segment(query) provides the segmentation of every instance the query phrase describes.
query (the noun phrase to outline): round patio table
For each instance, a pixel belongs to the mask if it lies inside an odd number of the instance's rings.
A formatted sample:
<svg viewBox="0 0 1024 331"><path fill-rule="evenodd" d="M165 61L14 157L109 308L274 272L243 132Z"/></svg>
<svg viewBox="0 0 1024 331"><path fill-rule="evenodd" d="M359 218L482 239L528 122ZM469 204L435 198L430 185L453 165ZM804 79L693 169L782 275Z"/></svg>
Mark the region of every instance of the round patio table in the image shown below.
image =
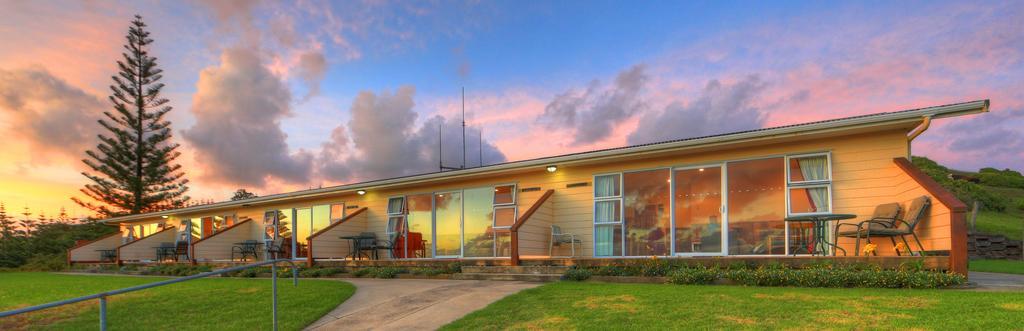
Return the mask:
<svg viewBox="0 0 1024 331"><path fill-rule="evenodd" d="M363 240L374 239L376 238L372 236L356 235L350 236L340 236L339 239L345 239L350 241L352 250L350 254L345 258L352 258L350 259L355 260L362 256L366 256L368 260L370 257L366 255L361 253L361 249L360 242Z"/></svg>
<svg viewBox="0 0 1024 331"><path fill-rule="evenodd" d="M845 256L847 253L845 249L828 240L827 230L829 225L835 221L855 218L858 216L851 214L816 214L812 215L807 215L793 216L785 218L785 222L802 223L812 223L812 228L808 229L804 227L800 227L801 237L805 239L808 235L813 237L810 243L813 247L810 250L811 255L827 255L829 246L834 247L833 255L836 255L836 250L841 250ZM790 255L796 255L795 249Z"/></svg>

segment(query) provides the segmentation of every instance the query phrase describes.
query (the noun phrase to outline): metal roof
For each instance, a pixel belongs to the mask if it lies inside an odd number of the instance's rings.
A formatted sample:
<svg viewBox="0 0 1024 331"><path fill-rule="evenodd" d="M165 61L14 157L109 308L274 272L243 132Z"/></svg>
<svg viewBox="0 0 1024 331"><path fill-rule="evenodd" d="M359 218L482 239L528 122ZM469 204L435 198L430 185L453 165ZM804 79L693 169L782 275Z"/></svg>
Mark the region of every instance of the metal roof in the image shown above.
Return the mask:
<svg viewBox="0 0 1024 331"><path fill-rule="evenodd" d="M611 148L517 161L451 171L437 172L405 176L270 195L244 200L213 203L157 212L116 217L104 220L103 222L133 221L160 216L197 212L239 206L246 206L276 201L284 199L308 198L337 193L376 189L427 180L450 179L503 171L509 171L538 166L559 165L612 157L619 157L637 153L677 149L685 149L714 144L766 138L774 136L807 133L818 131L869 126L923 118L923 117L942 118L987 112L990 104L988 99L960 103L890 112L886 112L744 131L620 147Z"/></svg>

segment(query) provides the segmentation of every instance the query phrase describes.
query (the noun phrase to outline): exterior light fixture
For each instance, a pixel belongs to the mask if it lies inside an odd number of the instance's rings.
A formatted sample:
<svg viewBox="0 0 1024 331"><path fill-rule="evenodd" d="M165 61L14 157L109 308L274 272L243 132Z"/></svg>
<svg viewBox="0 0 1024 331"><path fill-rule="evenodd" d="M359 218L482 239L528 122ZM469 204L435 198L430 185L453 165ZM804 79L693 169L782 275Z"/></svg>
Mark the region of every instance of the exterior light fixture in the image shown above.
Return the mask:
<svg viewBox="0 0 1024 331"><path fill-rule="evenodd" d="M553 165L550 165L546 167L547 172L553 173L553 172L557 171L557 166Z"/></svg>
<svg viewBox="0 0 1024 331"><path fill-rule="evenodd" d="M170 217L167 215L162 215L161 218L166 219Z"/></svg>
<svg viewBox="0 0 1024 331"><path fill-rule="evenodd" d="M700 172L702 172L706 170L704 168L700 168L699 171Z"/></svg>
<svg viewBox="0 0 1024 331"><path fill-rule="evenodd" d="M356 193L360 195L365 195L366 193L366 191L364 190L358 190Z"/></svg>

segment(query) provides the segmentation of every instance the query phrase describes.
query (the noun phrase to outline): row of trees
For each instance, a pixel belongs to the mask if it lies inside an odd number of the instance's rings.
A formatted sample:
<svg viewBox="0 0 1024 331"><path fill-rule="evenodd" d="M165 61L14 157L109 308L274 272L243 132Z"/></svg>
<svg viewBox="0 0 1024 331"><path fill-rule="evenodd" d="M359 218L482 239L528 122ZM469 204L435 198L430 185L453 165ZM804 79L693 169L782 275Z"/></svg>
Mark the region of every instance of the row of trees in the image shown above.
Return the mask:
<svg viewBox="0 0 1024 331"><path fill-rule="evenodd" d="M77 240L91 240L117 231L117 228L103 225L91 219L77 220L70 217L62 211L57 217L47 217L41 214L33 218L30 213L26 212L21 213L21 218L8 212L4 204L0 202L0 268L14 268L19 267L36 270L56 270L64 267L66 256L66 250L74 245Z"/></svg>

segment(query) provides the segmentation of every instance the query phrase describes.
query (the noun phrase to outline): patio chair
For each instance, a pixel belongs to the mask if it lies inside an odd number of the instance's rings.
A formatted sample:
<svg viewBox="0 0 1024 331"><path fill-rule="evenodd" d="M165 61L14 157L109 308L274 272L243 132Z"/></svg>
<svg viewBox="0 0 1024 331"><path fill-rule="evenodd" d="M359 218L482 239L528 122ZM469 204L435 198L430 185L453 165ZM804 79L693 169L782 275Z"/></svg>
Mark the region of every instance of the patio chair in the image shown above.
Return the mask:
<svg viewBox="0 0 1024 331"><path fill-rule="evenodd" d="M277 259L283 256L287 256L286 252L285 241L283 237L279 237L267 243L267 250L268 256L272 259Z"/></svg>
<svg viewBox="0 0 1024 331"><path fill-rule="evenodd" d="M190 257L189 250L189 243L183 241L181 242L177 242L174 251L174 258L175 262L180 262L183 256L185 261L189 261Z"/></svg>
<svg viewBox="0 0 1024 331"><path fill-rule="evenodd" d="M369 251L370 255L367 257L375 260L379 259L378 250L386 249L388 250L392 249L392 245L391 241L385 240L380 240L376 239L376 234L373 232L363 232L359 235L366 238L364 239L359 239L359 255L364 251Z"/></svg>
<svg viewBox="0 0 1024 331"><path fill-rule="evenodd" d="M931 204L929 196L921 196L911 201L903 218L896 217L892 222L878 221L864 221L870 224L878 224L883 226L874 228L869 225L860 226L858 229L870 244L872 237L889 237L893 245L896 246L896 238L899 237L903 242L909 254L914 256L910 243L906 240L906 236L911 236L915 241L919 249L918 254L924 256L924 248L915 231L916 227L925 216ZM897 255L901 255L897 249Z"/></svg>
<svg viewBox="0 0 1024 331"><path fill-rule="evenodd" d="M571 249L572 254L571 257L575 257L575 245L579 244L582 250L582 242L580 239L576 239L575 235L570 233L563 233L560 227L556 225L551 225L552 234L551 239L549 246L549 256L553 257L553 248L557 246L561 247L561 244L569 244Z"/></svg>
<svg viewBox="0 0 1024 331"><path fill-rule="evenodd" d="M879 230L893 227L892 224L900 215L902 208L899 203L887 203L876 206L872 215L868 220L856 223L845 223L839 222L835 225L833 233L835 237L833 242L838 243L838 237L856 238L855 247L854 251L856 256L860 254L860 240L866 234L862 229L865 225L874 230ZM841 231L844 226L853 229Z"/></svg>
<svg viewBox="0 0 1024 331"><path fill-rule="evenodd" d="M157 261L160 262L173 258L174 257L170 255L174 253L175 244L171 242L161 242L159 246L156 250Z"/></svg>
<svg viewBox="0 0 1024 331"><path fill-rule="evenodd" d="M239 261L245 261L247 256L251 256L254 260L258 259L258 249L257 251L258 241L256 240L245 240L239 245L232 246L231 251L231 260L234 261L236 253L240 256Z"/></svg>

